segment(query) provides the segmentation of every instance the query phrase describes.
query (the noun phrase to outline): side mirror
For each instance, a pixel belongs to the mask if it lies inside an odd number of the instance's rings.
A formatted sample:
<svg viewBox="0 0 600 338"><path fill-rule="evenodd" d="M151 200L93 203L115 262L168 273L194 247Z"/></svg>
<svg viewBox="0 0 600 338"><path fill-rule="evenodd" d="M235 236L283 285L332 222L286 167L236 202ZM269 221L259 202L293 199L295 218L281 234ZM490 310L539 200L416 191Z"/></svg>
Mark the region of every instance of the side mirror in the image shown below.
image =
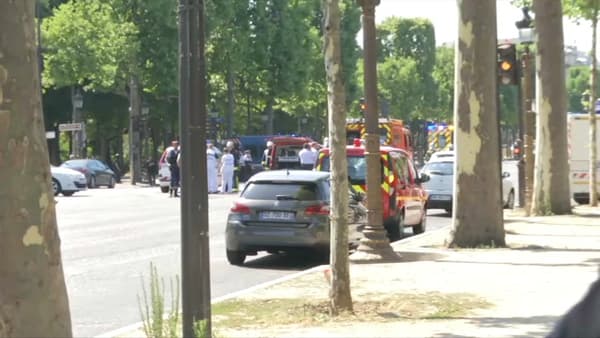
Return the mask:
<svg viewBox="0 0 600 338"><path fill-rule="evenodd" d="M430 180L430 176L429 175L425 173L421 173L417 181L419 182L417 183L424 183L429 181Z"/></svg>
<svg viewBox="0 0 600 338"><path fill-rule="evenodd" d="M511 176L509 172L503 172L502 174L502 178L507 178Z"/></svg>

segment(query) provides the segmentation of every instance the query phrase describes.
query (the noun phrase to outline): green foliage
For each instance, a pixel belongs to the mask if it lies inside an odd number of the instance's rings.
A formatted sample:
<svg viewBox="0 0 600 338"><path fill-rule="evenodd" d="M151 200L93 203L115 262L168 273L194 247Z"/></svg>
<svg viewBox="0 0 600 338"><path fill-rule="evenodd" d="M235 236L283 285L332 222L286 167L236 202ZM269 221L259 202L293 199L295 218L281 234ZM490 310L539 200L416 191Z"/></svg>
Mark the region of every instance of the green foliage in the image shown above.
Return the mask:
<svg viewBox="0 0 600 338"><path fill-rule="evenodd" d="M432 113L429 117L439 121L451 121L453 117L454 97L454 86L455 52L453 47L441 46L436 49L436 61L432 75L437 89L437 105L432 109Z"/></svg>
<svg viewBox="0 0 600 338"><path fill-rule="evenodd" d="M170 280L171 303L171 307L167 317L165 319L165 312L164 301L165 297L164 286L164 280L159 277L155 264L150 263L150 294L149 298L146 287L142 276L142 289L143 295L141 300L138 294L138 303L143 325L143 329L147 338L178 337L180 320L179 311L179 278L177 275L175 284Z"/></svg>
<svg viewBox="0 0 600 338"><path fill-rule="evenodd" d="M598 16L598 10L600 7L600 0L570 0L566 1L563 1L562 5L563 9L563 14L567 16L576 20L581 20L590 21L596 16Z"/></svg>
<svg viewBox="0 0 600 338"><path fill-rule="evenodd" d="M417 111L420 104L422 95L424 88L422 79L418 71L418 67L417 63L414 59L405 57L389 57L378 66L378 84L380 97L386 100L390 106L390 116L407 120L413 117L413 113Z"/></svg>
<svg viewBox="0 0 600 338"><path fill-rule="evenodd" d="M586 112L582 103L582 95L589 87L589 81L591 74L590 68L586 66L577 66L568 68L567 82L568 106L568 112ZM600 92L597 88L596 93L596 97L600 97Z"/></svg>
<svg viewBox="0 0 600 338"><path fill-rule="evenodd" d="M43 75L43 83L45 87L57 87L68 86L76 84L83 85L88 89L110 90L118 86L122 78L126 62L137 49L137 43L134 37L137 29L131 23L118 21L116 13L108 3L98 0L88 0L86 1L73 1L62 4L54 11L52 16L44 20L42 29L46 50L44 54L45 69Z"/></svg>
<svg viewBox="0 0 600 338"><path fill-rule="evenodd" d="M391 104L392 115L408 117L429 116L436 105L436 85L432 74L434 70L436 54L435 45L435 36L433 24L428 19L416 18L407 19L395 17L387 19L377 27L378 45L378 58L381 65L386 68L390 67L390 63L397 64L391 68L398 70L398 60L413 60L416 72L412 82L407 82L403 79L397 79L396 84L402 83L409 88L388 87L384 85L386 92L398 91L416 96L409 98L411 105L402 107L402 111L393 111L398 108ZM389 78L394 74L385 74ZM403 75L408 75L405 68Z"/></svg>

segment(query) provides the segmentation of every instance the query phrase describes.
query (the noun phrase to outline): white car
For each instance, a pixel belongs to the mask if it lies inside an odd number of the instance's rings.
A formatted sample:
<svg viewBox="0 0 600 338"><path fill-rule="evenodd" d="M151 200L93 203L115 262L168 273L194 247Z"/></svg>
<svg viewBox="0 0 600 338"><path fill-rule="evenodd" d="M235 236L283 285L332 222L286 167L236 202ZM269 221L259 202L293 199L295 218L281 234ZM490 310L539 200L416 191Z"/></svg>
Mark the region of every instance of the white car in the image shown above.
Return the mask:
<svg viewBox="0 0 600 338"><path fill-rule="evenodd" d="M421 172L425 173L431 178L428 182L423 183L423 187L427 191L428 197L427 209L445 209L447 213L451 213L453 204L454 166L454 159L453 152L445 151L438 154L433 154L429 162L422 168ZM509 179L510 175L508 172L502 172L502 201L504 207L510 209L514 208L515 196L515 191L512 181Z"/></svg>
<svg viewBox="0 0 600 338"><path fill-rule="evenodd" d="M55 196L62 193L65 196L70 196L79 191L86 190L87 186L87 181L85 175L78 171L71 169L63 167L59 167L51 166L52 184L53 192Z"/></svg>

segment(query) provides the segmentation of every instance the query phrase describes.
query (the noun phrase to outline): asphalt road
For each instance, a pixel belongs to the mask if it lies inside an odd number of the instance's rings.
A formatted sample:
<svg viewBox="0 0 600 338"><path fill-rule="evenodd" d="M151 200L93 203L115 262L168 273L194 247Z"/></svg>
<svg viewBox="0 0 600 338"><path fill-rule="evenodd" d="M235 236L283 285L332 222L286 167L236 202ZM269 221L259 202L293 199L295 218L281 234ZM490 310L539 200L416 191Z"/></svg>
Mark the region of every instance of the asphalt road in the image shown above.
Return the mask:
<svg viewBox="0 0 600 338"><path fill-rule="evenodd" d="M168 294L168 281L180 273L180 232L179 199L162 194L157 187L134 187L122 184L113 189L95 189L77 193L73 197L57 197L57 214L62 246L62 256L68 291L74 332L75 337L93 336L129 325L139 321L138 296L142 294L142 277L148 285L149 266L151 262L157 266L158 272L165 280ZM224 232L226 217L235 195L209 195L210 217L210 239L211 295L215 298L325 263L317 258L303 255L268 255L250 256L244 267L236 267L228 264L225 257ZM450 223L450 217L442 210L431 210L428 225L429 230L441 227Z"/></svg>

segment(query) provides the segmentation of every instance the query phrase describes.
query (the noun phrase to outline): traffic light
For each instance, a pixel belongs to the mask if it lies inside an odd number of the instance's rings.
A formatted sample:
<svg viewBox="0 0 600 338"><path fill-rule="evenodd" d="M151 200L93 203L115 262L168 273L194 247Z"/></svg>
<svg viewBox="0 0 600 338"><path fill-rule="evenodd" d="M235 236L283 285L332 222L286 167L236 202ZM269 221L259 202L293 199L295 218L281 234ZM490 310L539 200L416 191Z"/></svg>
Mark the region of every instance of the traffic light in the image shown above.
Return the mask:
<svg viewBox="0 0 600 338"><path fill-rule="evenodd" d="M359 108L362 115L365 116L366 114L366 110L367 108L366 103L364 98L360 98L359 101Z"/></svg>
<svg viewBox="0 0 600 338"><path fill-rule="evenodd" d="M497 46L498 68L498 75L500 84L507 85L518 85L518 68L517 59L516 48L514 44L501 44Z"/></svg>

